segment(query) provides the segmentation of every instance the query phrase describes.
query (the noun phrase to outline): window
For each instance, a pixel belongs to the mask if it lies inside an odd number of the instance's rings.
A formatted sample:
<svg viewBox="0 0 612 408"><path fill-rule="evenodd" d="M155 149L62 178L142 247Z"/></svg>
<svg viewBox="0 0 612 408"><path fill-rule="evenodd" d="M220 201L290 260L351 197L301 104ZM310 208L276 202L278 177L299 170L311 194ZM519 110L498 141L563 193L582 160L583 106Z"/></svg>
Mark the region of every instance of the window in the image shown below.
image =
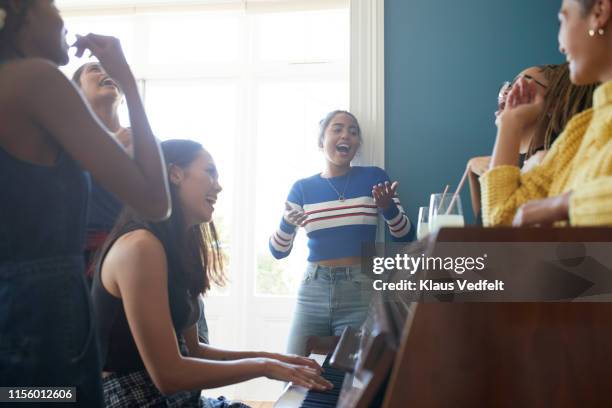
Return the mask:
<svg viewBox="0 0 612 408"><path fill-rule="evenodd" d="M274 259L268 251L268 238L278 226L286 198L293 181L322 171L324 160L317 146L318 122L329 110L349 108L349 59L350 41L349 0L203 0L197 6L193 0L57 0L63 12L69 34L95 32L120 37L129 63L137 77L153 130L160 139L187 138L201 142L211 153L218 165L222 187L214 217L228 261L229 286L206 297L206 311L213 344L226 348L283 352L295 301L294 294L306 265L307 249L304 231L299 232L291 256L280 261ZM207 394L254 400L274 400L282 385L262 379L220 390L210 390ZM64 71L70 76L83 61L73 61ZM127 109L122 105L121 116L124 125L128 122ZM371 12L368 0L362 7L364 18ZM363 80L359 75L370 71L359 69L352 79ZM363 128L371 126L368 120L361 120ZM372 110L359 104L364 113Z"/></svg>
<svg viewBox="0 0 612 408"><path fill-rule="evenodd" d="M322 158L316 146L319 120L331 109L348 109L349 16L347 7L318 10L295 11L282 9L249 13L243 10L224 7L220 10L178 11L145 11L126 14L88 15L68 14L65 18L69 34L95 32L119 37L126 56L140 82L147 111L154 131L160 139L187 138L199 141L211 152L220 170L223 189L214 218L224 239L223 245L231 259L239 255L232 250L232 224L243 226L239 230L254 232L243 249L242 254L255 254L252 267L243 271L228 270L233 279L241 279L240 274L255 273L253 292L259 295L293 295L307 255L303 233L295 244L294 253L284 261L275 261L269 253L267 240L279 222L289 188L296 179L314 174L322 169ZM64 71L71 74L83 61L73 60ZM128 122L127 108L123 106L120 114L124 124Z"/></svg>

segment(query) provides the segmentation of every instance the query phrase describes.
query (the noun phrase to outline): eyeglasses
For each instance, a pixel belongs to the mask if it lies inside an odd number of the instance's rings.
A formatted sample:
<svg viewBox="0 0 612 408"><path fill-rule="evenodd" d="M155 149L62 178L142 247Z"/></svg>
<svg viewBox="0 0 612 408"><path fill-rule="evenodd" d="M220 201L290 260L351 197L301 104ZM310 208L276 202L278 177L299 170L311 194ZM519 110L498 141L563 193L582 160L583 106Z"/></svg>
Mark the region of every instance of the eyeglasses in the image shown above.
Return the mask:
<svg viewBox="0 0 612 408"><path fill-rule="evenodd" d="M546 85L529 75L525 74L516 78L512 82L508 81L503 83L498 94L498 100L499 110L503 110L505 106L506 99L509 93L516 82L517 81L522 78L528 81L532 81L543 88L545 89L549 88Z"/></svg>

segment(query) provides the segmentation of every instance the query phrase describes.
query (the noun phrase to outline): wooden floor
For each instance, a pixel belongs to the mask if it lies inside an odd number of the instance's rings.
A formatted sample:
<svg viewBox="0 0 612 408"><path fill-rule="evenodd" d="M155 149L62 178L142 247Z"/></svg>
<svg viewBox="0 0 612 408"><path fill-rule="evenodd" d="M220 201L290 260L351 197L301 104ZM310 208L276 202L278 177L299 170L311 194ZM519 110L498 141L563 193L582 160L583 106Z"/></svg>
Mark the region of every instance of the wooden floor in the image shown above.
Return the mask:
<svg viewBox="0 0 612 408"><path fill-rule="evenodd" d="M254 401L256 402L248 401L243 402L253 408L273 408L274 402L268 402Z"/></svg>

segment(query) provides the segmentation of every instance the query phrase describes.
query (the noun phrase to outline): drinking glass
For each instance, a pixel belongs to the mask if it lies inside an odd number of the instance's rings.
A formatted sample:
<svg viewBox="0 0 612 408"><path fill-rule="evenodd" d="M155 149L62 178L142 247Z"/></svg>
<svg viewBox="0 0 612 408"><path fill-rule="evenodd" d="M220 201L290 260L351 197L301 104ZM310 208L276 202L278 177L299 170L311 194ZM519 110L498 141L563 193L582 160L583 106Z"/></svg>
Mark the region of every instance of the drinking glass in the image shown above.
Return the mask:
<svg viewBox="0 0 612 408"><path fill-rule="evenodd" d="M428 227L429 213L429 207L420 207L418 215L417 234L417 239L420 240L428 235L429 231Z"/></svg>
<svg viewBox="0 0 612 408"><path fill-rule="evenodd" d="M430 199L429 214L429 230L431 233L436 232L441 228L446 227L464 227L464 220L461 200L459 196L457 196L453 199L453 194L432 194Z"/></svg>

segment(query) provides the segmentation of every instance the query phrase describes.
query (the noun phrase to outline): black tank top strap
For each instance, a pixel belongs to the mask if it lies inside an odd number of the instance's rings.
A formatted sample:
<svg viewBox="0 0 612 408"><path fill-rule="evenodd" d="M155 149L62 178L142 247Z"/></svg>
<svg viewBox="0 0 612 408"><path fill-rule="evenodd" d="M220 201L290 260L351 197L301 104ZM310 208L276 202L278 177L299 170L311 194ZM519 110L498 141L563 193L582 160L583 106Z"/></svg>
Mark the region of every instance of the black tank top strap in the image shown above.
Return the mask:
<svg viewBox="0 0 612 408"><path fill-rule="evenodd" d="M112 295L103 285L101 274L103 261L118 238L130 232L142 229L155 233L144 224L134 222L126 225L117 233L113 232L114 240L106 243L96 265L92 289L92 296L95 317L97 324L102 361L104 370L112 372L131 372L143 369L144 365L139 354L128 324L122 300ZM168 293L172 319L177 339L181 339L182 331L187 327L196 323L199 317L199 308L196 299L191 299L187 291L176 287L171 277L172 271L168 268Z"/></svg>

